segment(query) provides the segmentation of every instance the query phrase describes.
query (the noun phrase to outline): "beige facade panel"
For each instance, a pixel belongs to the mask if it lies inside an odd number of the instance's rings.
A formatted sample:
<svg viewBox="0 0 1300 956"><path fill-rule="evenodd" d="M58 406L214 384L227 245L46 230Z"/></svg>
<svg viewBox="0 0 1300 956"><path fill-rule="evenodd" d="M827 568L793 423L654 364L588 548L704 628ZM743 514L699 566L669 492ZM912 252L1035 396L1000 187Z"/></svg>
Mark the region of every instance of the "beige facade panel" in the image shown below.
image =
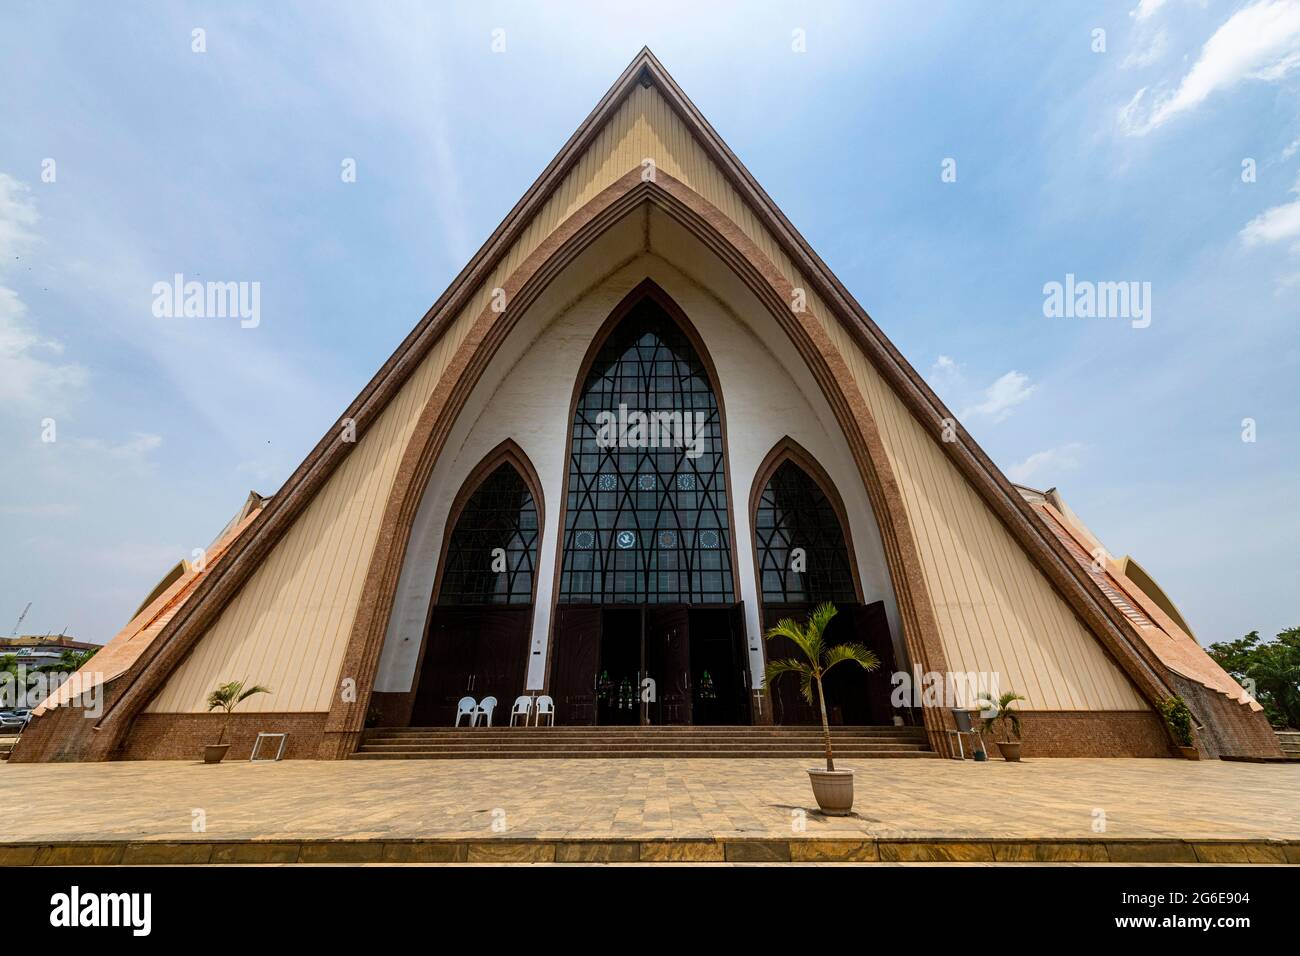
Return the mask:
<svg viewBox="0 0 1300 956"><path fill-rule="evenodd" d="M457 327L439 343L399 396L358 440L357 446L233 600L147 708L151 712L203 712L207 695L220 682L243 678L270 687L273 693L251 697L239 710L254 712L327 711L359 600L364 577L395 471L421 407L459 344L464 328Z"/></svg>
<svg viewBox="0 0 1300 956"><path fill-rule="evenodd" d="M1128 679L943 452L936 436L927 433L842 330L832 332L871 408L906 505L938 622L949 667L955 671L997 671L1001 690L1015 690L1028 698L1023 707L1034 710L1144 710L1149 708Z"/></svg>
<svg viewBox="0 0 1300 956"><path fill-rule="evenodd" d="M252 698L242 708L251 711L319 711L328 709L394 475L416 419L473 320L488 304L492 293L560 223L633 167L646 168L645 160L691 187L735 222L795 286L805 286L788 259L655 88L637 86L392 403L380 417L150 705L152 712L202 712L207 693L220 681L243 678L272 687L273 693ZM1000 671L1002 686L1026 694L1028 709L1146 709L1144 702L981 500L870 365L852 340L832 322L828 330L850 364L878 423L912 520L950 666L955 670ZM829 312L810 292L808 307L825 323Z"/></svg>

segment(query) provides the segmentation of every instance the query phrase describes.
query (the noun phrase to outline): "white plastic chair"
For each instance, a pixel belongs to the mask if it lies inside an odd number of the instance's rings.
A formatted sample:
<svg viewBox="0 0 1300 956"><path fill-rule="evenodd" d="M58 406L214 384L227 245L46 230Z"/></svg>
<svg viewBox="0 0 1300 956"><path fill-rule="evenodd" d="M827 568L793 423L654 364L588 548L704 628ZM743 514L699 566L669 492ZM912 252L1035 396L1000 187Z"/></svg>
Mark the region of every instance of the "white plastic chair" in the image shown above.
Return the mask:
<svg viewBox="0 0 1300 956"><path fill-rule="evenodd" d="M479 718L486 717L486 726L492 727L492 714L498 702L495 697L490 696L483 699L479 704L474 717L474 725L477 725Z"/></svg>
<svg viewBox="0 0 1300 956"><path fill-rule="evenodd" d="M528 726L532 707L532 698L526 695L520 695L515 701L510 714L510 726L515 726L517 718L522 716L524 727Z"/></svg>
<svg viewBox="0 0 1300 956"><path fill-rule="evenodd" d="M554 726L555 711L553 699L547 695L541 695L536 700L536 708L534 721L536 726L540 726L542 717L545 716L549 717L550 725Z"/></svg>
<svg viewBox="0 0 1300 956"><path fill-rule="evenodd" d="M461 718L465 716L469 717L469 726L474 726L477 716L477 703L474 698L467 696L460 699L458 703L455 721L453 726L458 727L460 724Z"/></svg>

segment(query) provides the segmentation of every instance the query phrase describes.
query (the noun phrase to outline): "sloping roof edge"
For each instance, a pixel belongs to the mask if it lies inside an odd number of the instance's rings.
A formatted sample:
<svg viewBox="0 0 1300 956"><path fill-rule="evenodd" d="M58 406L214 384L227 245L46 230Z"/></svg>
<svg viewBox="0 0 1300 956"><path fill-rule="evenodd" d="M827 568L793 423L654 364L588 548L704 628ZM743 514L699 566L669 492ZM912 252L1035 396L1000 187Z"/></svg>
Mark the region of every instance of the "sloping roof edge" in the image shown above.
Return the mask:
<svg viewBox="0 0 1300 956"><path fill-rule="evenodd" d="M206 572L187 562L182 562L184 571L154 595L110 641L99 648L97 653L33 710L35 716L64 705L97 685L106 684L122 676L157 637L179 608L192 598L196 585ZM219 566L231 543L251 522L259 509L251 509L246 505L233 523L228 525L208 550L206 570L210 571Z"/></svg>
<svg viewBox="0 0 1300 956"><path fill-rule="evenodd" d="M1104 579L1113 592L1107 595L1123 612L1128 605L1126 624L1133 636L1149 647L1170 670L1211 690L1258 711L1263 709L1200 645L1196 640L1150 598L1139 585L1125 575L1122 563L1106 555L1102 561L1104 567L1096 570L1097 560L1086 550L1090 539L1051 503L1045 501L1035 506L1050 518L1052 531L1073 541L1077 549L1075 560L1093 575Z"/></svg>

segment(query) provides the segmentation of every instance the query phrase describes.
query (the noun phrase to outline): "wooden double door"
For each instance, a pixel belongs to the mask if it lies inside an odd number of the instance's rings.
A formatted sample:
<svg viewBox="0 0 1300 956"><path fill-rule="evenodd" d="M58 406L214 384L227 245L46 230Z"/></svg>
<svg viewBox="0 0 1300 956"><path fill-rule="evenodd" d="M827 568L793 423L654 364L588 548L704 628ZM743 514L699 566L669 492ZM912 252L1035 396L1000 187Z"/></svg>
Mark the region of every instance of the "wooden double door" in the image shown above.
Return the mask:
<svg viewBox="0 0 1300 956"><path fill-rule="evenodd" d="M825 636L826 644L862 643L880 659L880 667L869 673L853 662L841 662L831 670L824 682L828 719L832 725L892 725L894 713L890 703L891 676L897 668L883 602L868 604L836 603L837 613L828 626ZM778 678L769 689L773 721L777 725L819 725L821 719L815 696L811 706L801 697L797 675L787 674ZM803 623L812 609L810 604L764 604L763 621L765 631L786 617ZM804 657L787 638L775 638L766 642L766 660Z"/></svg>
<svg viewBox="0 0 1300 956"><path fill-rule="evenodd" d="M432 611L411 721L412 726L446 726L454 722L458 700L468 695L478 701L490 696L497 698L498 707L494 720L507 715L515 699L524 692L532 615L531 605L465 607L435 606Z"/></svg>
<svg viewBox="0 0 1300 956"><path fill-rule="evenodd" d="M554 645L548 689L557 704L557 723L584 725L748 724L750 687L744 641L743 604L727 607L710 607L647 605L614 607L559 605L553 636Z"/></svg>

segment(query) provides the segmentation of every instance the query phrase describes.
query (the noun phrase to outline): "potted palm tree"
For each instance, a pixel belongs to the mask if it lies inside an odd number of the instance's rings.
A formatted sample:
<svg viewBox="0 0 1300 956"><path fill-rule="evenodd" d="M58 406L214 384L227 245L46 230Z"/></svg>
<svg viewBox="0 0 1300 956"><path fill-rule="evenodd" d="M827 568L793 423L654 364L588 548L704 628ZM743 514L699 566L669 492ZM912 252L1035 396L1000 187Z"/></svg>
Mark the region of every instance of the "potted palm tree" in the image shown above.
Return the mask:
<svg viewBox="0 0 1300 956"><path fill-rule="evenodd" d="M824 770L812 768L808 770L814 795L820 809L828 815L849 815L853 800L853 771L835 769L823 682L824 675L838 664L847 661L853 662L867 671L876 670L880 663L876 655L861 644L843 644L827 647L824 638L825 628L838 612L834 605L828 602L815 607L806 624L801 625L792 619L783 619L765 634L767 641L781 636L789 639L801 653L802 657L770 661L765 669L765 682L770 685L782 674L790 673L799 675L801 693L807 703L819 705L823 735L826 766ZM817 701L812 698L815 684Z"/></svg>
<svg viewBox="0 0 1300 956"><path fill-rule="evenodd" d="M998 747L1007 762L1019 762L1021 755L1021 726L1019 716L1011 705L1026 698L1008 690L995 700L990 695L976 701L980 708L984 728L993 734ZM1000 726L1002 739L998 739L995 730Z"/></svg>
<svg viewBox="0 0 1300 956"><path fill-rule="evenodd" d="M217 744L204 745L204 762L210 764L221 763L231 744L223 742L230 714L239 703L256 694L269 693L269 689L260 685L245 688L246 679L219 685L207 698L208 712L221 708L226 713Z"/></svg>

